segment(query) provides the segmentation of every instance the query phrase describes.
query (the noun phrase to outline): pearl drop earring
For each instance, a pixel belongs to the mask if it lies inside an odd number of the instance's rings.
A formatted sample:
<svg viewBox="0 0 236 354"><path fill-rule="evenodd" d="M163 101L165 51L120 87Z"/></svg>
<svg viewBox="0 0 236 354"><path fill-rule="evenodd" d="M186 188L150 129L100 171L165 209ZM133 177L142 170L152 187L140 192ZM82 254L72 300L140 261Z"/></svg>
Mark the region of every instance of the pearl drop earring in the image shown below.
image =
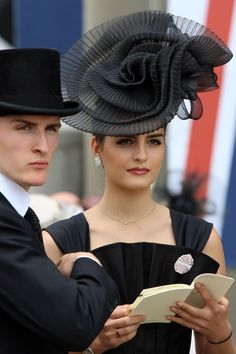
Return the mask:
<svg viewBox="0 0 236 354"><path fill-rule="evenodd" d="M101 164L101 160L99 155L97 154L94 159L94 160L96 167L99 167Z"/></svg>

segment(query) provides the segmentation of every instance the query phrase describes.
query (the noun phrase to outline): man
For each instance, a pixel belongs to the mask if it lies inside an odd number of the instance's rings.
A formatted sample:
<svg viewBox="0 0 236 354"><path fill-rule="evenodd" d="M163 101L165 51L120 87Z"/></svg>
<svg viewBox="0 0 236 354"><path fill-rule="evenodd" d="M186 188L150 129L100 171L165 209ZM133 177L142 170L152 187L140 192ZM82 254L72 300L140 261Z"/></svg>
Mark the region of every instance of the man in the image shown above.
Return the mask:
<svg viewBox="0 0 236 354"><path fill-rule="evenodd" d="M60 117L78 113L78 105L74 102L63 102L60 84L60 57L57 51L49 49L11 49L0 51L0 197L0 329L0 354L55 354L64 353L70 350L84 350L97 335L117 303L117 291L113 282L105 272L95 257L91 253L70 254L60 265L62 272L69 274L70 278L63 276L45 254L37 219L29 207L29 197L27 192L30 187L45 184L51 160L58 143L58 134L60 126Z"/></svg>

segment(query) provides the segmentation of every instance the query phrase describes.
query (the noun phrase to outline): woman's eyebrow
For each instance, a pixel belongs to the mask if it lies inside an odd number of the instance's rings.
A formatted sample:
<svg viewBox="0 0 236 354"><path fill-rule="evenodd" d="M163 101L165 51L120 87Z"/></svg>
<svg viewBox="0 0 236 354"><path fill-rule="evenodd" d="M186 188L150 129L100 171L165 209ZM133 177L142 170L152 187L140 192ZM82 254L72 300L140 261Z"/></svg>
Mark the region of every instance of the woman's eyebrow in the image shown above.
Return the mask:
<svg viewBox="0 0 236 354"><path fill-rule="evenodd" d="M164 137L164 134L162 133L156 133L152 134L149 134L148 136L149 138L152 137L150 138L157 137Z"/></svg>

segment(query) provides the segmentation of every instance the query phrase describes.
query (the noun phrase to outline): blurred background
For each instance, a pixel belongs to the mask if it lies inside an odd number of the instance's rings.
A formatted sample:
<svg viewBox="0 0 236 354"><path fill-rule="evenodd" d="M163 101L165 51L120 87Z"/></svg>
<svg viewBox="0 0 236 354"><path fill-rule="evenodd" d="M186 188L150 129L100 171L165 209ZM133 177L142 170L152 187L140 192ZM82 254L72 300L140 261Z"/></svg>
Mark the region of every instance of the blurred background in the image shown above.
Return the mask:
<svg viewBox="0 0 236 354"><path fill-rule="evenodd" d="M236 109L236 61L235 56L229 64L217 70L221 89L205 94L202 98L205 112L201 120L192 122L175 119L169 124L167 135L167 155L164 169L158 181L153 187L154 197L176 207L185 205L191 201L189 212L201 214L204 218L213 223L222 237L226 258L228 274L236 278ZM236 55L236 0L224 0L223 7L221 0L83 0L0 0L0 48L19 47L47 47L56 48L63 54L83 33L96 25L117 16L148 9L168 11L176 15L189 18L208 26L220 36ZM90 150L90 136L63 125L60 138L61 142L53 163L47 184L30 192L39 194L39 199L34 199L34 205L40 207L40 196L51 196L58 201L66 216L87 208L97 202L103 191L103 170L95 167L93 157ZM236 333L236 286L234 285L228 294L231 301L230 318ZM200 207L191 209L197 202ZM45 214L46 201L44 198L43 202ZM54 210L49 202L49 210ZM65 208L69 203L71 208Z"/></svg>

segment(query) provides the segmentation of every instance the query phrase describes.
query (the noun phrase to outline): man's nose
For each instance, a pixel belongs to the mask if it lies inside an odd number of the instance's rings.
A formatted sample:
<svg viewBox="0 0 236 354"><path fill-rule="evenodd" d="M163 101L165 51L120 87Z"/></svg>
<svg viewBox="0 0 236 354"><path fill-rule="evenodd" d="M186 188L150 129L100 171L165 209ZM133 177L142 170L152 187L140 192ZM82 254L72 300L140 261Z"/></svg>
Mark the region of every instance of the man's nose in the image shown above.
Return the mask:
<svg viewBox="0 0 236 354"><path fill-rule="evenodd" d="M48 142L46 135L44 132L37 133L37 136L35 137L33 149L38 151L42 153L47 153L49 149Z"/></svg>

